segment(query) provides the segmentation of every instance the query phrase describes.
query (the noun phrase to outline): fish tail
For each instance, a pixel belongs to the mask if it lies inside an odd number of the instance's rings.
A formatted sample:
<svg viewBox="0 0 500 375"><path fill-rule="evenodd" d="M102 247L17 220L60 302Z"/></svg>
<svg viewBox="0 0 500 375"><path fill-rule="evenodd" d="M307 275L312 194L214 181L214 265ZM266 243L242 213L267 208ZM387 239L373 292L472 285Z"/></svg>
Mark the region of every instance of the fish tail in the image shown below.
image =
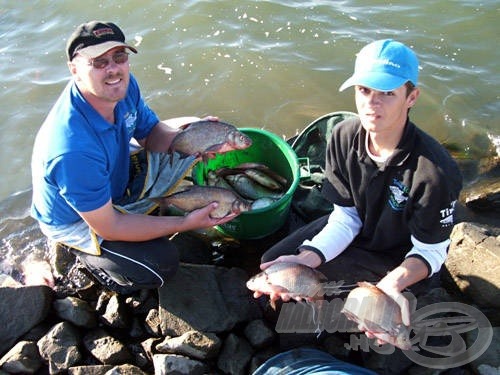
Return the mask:
<svg viewBox="0 0 500 375"><path fill-rule="evenodd" d="M312 310L312 315L313 323L315 324L316 328L314 332L315 334L316 332L316 337L319 338L323 330L323 306L324 300L317 300L315 301L307 301L307 305L308 304L311 306Z"/></svg>

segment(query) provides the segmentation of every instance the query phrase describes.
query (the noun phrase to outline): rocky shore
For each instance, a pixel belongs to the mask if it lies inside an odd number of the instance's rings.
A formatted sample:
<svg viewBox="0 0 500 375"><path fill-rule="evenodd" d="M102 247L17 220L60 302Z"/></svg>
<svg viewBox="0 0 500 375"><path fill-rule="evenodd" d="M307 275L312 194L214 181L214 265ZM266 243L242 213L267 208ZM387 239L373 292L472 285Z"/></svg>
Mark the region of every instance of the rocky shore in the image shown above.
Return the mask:
<svg viewBox="0 0 500 375"><path fill-rule="evenodd" d="M61 249L55 249L49 263L57 284L52 288L42 285L25 285L4 274L0 279L0 314L3 323L0 328L0 374L249 374L272 355L297 346L315 346L341 359L369 367L379 373L384 373L387 363L401 360L401 351L397 350L391 355L375 350L347 350L345 338L334 334L280 334L276 332L276 315L264 299L255 300L245 285L249 277L258 272L258 261L261 253L287 231L293 229L294 223L288 222L280 232L264 241L250 241L240 243L197 233L179 235L172 239L182 251L180 269L167 285L159 290L137 292L130 295L118 295L101 288L74 259ZM452 301L462 302L481 311L491 325L491 341L484 353L461 366L450 369L435 369L410 363L404 374L500 374L500 324L498 290L500 286L500 192L498 162L486 171L489 183L476 186L471 181L463 192L458 210L459 223L454 228L448 259L443 270L443 287L429 292L439 302ZM477 329L460 334L469 349L477 337Z"/></svg>

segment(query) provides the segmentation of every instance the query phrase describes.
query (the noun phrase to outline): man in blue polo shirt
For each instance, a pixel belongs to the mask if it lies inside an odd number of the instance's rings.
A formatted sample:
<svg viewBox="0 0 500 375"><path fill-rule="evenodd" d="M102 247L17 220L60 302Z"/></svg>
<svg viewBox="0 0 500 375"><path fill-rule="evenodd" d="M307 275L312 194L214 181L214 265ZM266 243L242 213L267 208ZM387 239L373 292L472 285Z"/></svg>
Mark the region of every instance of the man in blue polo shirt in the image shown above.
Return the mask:
<svg viewBox="0 0 500 375"><path fill-rule="evenodd" d="M263 254L261 268L265 269L274 263L283 261L300 263L319 269L331 280L354 284L359 281L373 282L400 305L404 324L410 325L410 305L402 293L407 287L417 296L428 289L433 282L439 281L439 272L445 260L453 226L454 207L462 185L461 174L456 163L440 144L410 121L408 114L419 96L418 79L418 60L414 52L402 43L392 40L379 40L365 46L357 55L354 74L341 86L340 91L354 85L358 117L346 120L336 125L326 151L326 177L322 192L334 206L332 213L316 220L298 230ZM282 298L286 301L290 296L271 293L271 300Z"/></svg>
<svg viewBox="0 0 500 375"><path fill-rule="evenodd" d="M39 222L42 232L52 241L63 244L76 254L98 280L112 290L123 292L162 286L166 278L174 273L178 266L178 252L165 237L173 233L209 227L229 221L234 215L218 220L212 219L209 214L216 206L216 202L182 217L164 217L148 215L154 208L154 203L148 197L159 196L175 188L196 161L194 157L182 159L166 152L179 129L162 122L143 100L136 80L129 72L128 52L137 53L137 49L126 43L122 30L112 22L92 21L79 26L68 39L66 49L69 69L73 77L55 104L40 129L35 141L32 160L32 175L33 191L32 214ZM145 150L131 153L130 146L132 138Z"/></svg>

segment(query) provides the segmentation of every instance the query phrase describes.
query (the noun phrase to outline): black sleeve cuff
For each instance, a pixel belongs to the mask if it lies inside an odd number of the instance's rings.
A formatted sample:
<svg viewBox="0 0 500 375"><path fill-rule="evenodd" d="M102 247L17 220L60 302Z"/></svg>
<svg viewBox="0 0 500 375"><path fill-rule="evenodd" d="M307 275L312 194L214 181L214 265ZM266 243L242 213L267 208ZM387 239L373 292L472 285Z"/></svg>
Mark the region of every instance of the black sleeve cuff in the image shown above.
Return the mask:
<svg viewBox="0 0 500 375"><path fill-rule="evenodd" d="M326 259L323 253L318 249L314 247L306 245L302 245L296 249L296 254L298 254L303 250L307 250L312 251L318 255L321 259L321 264L324 264L326 260Z"/></svg>
<svg viewBox="0 0 500 375"><path fill-rule="evenodd" d="M428 271L427 277L430 277L432 273L432 269L429 262L423 257L421 255L417 254L412 254L405 258L417 258L421 260L426 266Z"/></svg>

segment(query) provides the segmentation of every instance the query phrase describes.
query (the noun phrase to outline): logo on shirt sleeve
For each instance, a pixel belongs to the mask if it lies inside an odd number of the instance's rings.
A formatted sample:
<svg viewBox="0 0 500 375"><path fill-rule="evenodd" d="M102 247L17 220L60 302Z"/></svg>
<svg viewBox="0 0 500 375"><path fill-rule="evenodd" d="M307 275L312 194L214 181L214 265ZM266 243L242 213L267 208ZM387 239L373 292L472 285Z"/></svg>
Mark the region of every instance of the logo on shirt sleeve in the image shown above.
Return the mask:
<svg viewBox="0 0 500 375"><path fill-rule="evenodd" d="M402 183L403 182L396 180L398 179L393 179L392 183L389 187L390 193L388 202L392 209L398 211L402 210L405 206L408 199L409 188Z"/></svg>
<svg viewBox="0 0 500 375"><path fill-rule="evenodd" d="M453 215L455 208L456 200L452 202L451 202L450 206L446 208L440 210L440 214L441 218L440 222L442 227L448 227L453 225L454 224L453 219Z"/></svg>

